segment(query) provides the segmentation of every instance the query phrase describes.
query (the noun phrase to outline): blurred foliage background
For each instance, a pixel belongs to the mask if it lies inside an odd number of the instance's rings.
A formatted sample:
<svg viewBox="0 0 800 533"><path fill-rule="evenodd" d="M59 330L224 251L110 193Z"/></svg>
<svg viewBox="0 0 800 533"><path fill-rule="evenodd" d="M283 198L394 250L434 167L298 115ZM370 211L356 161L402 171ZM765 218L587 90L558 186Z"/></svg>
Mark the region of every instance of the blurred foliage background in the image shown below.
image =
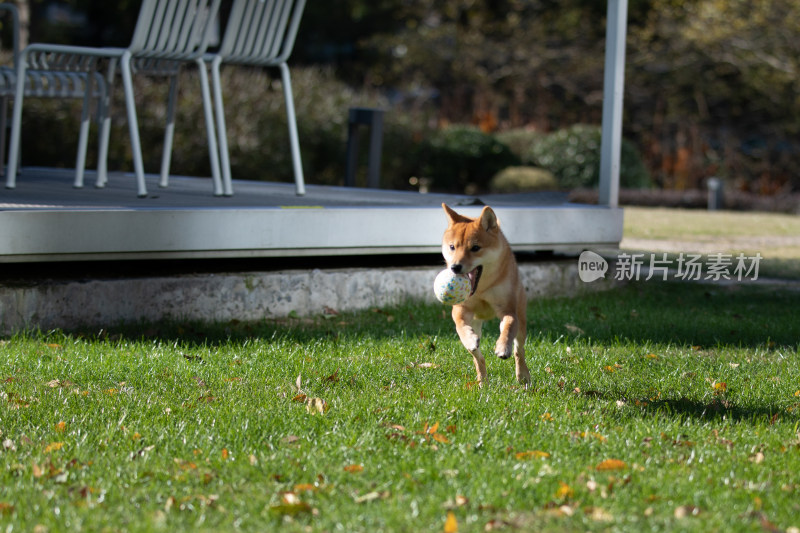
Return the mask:
<svg viewBox="0 0 800 533"><path fill-rule="evenodd" d="M308 183L343 184L348 108L372 105L386 110L382 187L408 189L424 180L434 190L477 192L492 189L492 178L513 167L500 181L504 190L532 180L534 189L583 187L596 185L602 101L606 3L595 0L342 0L332 3L309 0L291 61L303 160ZM796 0L629 0L622 186L678 190L702 187L709 176L722 177L732 187L765 195L783 194L800 187L800 3ZM271 72L224 68L224 90L234 178L292 181L285 113L279 80ZM102 2L98 0L25 1L30 14L29 40L99 45L127 45L138 11L139 1ZM80 104L27 100L24 117L23 164L73 166ZM197 74L189 69L182 75L173 174L209 176ZM166 95L164 80L137 78L137 94L147 171L155 172L159 166ZM111 169L130 169L128 140L120 89L115 104ZM3 48L8 62L9 35L3 24Z"/></svg>

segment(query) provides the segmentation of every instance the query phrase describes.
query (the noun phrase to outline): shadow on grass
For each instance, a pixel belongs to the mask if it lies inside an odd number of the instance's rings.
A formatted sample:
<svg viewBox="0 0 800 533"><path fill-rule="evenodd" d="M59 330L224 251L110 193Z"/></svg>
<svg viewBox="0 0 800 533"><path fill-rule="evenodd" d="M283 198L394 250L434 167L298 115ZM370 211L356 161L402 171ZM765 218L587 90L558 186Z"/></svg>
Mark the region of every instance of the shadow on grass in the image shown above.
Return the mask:
<svg viewBox="0 0 800 533"><path fill-rule="evenodd" d="M640 343L653 343L704 347L724 346L747 347L785 347L797 349L800 338L800 322L796 318L796 311L800 305L800 290L781 286L723 285L649 281L635 283L618 290L592 294L579 298L532 302L528 312L529 331L547 337L572 336L579 335L597 344L615 343L624 340Z"/></svg>
<svg viewBox="0 0 800 533"><path fill-rule="evenodd" d="M581 391L583 396L608 402L615 402L619 401L639 407L644 411L652 414L690 419L743 421L773 424L779 420L800 420L800 408L795 408L788 410L783 406L773 403L765 405L754 405L738 404L723 395L715 396L709 400L683 397L665 399L657 398L635 397L623 391L611 390L602 392L597 390Z"/></svg>

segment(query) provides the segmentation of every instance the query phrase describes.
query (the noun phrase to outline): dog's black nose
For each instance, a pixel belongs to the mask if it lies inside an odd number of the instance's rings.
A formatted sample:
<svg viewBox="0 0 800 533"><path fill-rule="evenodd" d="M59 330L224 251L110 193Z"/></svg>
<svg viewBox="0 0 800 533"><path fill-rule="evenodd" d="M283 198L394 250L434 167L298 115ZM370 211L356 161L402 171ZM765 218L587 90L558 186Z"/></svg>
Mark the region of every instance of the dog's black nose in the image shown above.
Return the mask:
<svg viewBox="0 0 800 533"><path fill-rule="evenodd" d="M452 264L450 268L453 273L457 274L461 273L462 269L463 268L461 264Z"/></svg>

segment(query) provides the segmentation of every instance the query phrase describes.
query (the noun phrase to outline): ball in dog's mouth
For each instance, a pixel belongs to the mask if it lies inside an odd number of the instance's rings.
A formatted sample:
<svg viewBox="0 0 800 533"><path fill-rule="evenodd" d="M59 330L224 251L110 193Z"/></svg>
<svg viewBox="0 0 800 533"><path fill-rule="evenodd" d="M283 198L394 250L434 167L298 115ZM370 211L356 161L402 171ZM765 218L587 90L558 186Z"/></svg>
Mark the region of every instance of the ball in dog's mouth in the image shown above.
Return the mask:
<svg viewBox="0 0 800 533"><path fill-rule="evenodd" d="M469 279L471 284L471 289L470 296L472 296L476 291L482 273L483 267L478 265L476 268L466 274Z"/></svg>

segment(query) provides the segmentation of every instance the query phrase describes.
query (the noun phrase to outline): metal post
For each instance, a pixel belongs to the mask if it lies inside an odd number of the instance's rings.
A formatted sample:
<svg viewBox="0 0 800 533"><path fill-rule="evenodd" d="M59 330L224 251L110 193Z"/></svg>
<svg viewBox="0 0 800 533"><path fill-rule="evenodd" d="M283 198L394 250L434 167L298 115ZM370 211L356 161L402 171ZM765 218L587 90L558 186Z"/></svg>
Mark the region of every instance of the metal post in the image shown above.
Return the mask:
<svg viewBox="0 0 800 533"><path fill-rule="evenodd" d="M352 187L356 185L356 170L358 162L359 143L358 134L359 125L367 125L370 129L370 142L368 158L368 167L367 186L371 188L380 188L380 174L383 131L383 110L368 108L352 108L349 110L348 123L347 158L346 163L345 185Z"/></svg>
<svg viewBox="0 0 800 533"><path fill-rule="evenodd" d="M370 142L368 160L368 174L367 185L371 188L380 188L380 175L382 148L383 130L383 112L379 110L373 110L372 122L370 126Z"/></svg>
<svg viewBox="0 0 800 533"><path fill-rule="evenodd" d="M626 28L628 0L608 0L605 59L604 90L599 191L599 204L614 207L618 206L620 171L620 160L622 129Z"/></svg>
<svg viewBox="0 0 800 533"><path fill-rule="evenodd" d="M724 205L723 185L722 180L716 177L712 177L707 180L708 196L708 210L718 210L723 209Z"/></svg>

